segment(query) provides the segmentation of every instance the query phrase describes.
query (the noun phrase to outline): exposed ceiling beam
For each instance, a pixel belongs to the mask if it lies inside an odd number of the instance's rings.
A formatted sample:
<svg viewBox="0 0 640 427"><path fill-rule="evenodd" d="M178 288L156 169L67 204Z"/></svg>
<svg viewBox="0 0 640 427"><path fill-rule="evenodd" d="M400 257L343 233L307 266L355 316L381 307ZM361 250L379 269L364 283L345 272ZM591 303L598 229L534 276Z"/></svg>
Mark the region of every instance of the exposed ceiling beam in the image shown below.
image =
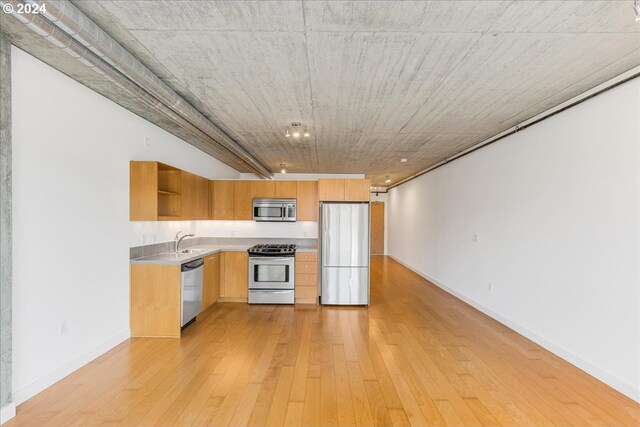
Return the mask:
<svg viewBox="0 0 640 427"><path fill-rule="evenodd" d="M161 112L181 126L185 127L199 136L209 140L234 155L256 172L258 176L268 179L272 177L271 172L240 145L215 125L159 78L150 70L74 6L66 0L45 2L12 0L1 0L0 4L10 6L12 16L29 28L134 95L141 97L144 102ZM27 4L44 6L42 14L22 14L17 12Z"/></svg>

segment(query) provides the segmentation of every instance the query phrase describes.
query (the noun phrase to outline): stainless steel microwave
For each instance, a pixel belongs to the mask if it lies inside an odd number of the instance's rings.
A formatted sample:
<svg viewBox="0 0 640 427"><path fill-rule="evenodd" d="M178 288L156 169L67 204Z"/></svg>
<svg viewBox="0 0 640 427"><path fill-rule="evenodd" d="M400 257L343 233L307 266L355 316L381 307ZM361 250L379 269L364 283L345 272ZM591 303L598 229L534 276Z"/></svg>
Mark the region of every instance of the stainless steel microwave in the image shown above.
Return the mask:
<svg viewBox="0 0 640 427"><path fill-rule="evenodd" d="M253 219L256 221L277 221L296 222L296 199L269 199L257 198L253 200Z"/></svg>

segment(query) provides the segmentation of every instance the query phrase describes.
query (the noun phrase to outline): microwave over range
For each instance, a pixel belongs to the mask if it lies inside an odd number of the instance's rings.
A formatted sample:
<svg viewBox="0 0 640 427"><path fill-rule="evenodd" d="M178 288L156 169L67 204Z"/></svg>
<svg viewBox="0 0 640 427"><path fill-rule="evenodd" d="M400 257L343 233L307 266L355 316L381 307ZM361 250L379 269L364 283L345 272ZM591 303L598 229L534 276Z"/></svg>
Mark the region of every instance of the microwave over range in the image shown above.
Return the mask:
<svg viewBox="0 0 640 427"><path fill-rule="evenodd" d="M273 199L257 198L253 200L253 219L256 221L277 221L296 222L296 199Z"/></svg>

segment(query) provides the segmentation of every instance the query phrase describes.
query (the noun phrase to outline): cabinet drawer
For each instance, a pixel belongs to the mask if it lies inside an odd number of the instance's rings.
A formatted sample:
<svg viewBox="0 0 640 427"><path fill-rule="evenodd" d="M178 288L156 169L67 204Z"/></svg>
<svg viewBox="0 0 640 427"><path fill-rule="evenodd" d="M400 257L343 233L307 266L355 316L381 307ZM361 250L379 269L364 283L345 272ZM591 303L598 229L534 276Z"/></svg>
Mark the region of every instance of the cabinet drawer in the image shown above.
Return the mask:
<svg viewBox="0 0 640 427"><path fill-rule="evenodd" d="M296 262L295 265L295 270L296 274L317 274L317 262Z"/></svg>
<svg viewBox="0 0 640 427"><path fill-rule="evenodd" d="M305 252L299 253L301 252L297 253L296 254L296 262L317 262L317 252Z"/></svg>
<svg viewBox="0 0 640 427"><path fill-rule="evenodd" d="M317 286L299 286L301 287L296 286L295 291L295 295L296 299L301 298L306 298L304 299L312 298L316 298L317 296Z"/></svg>
<svg viewBox="0 0 640 427"><path fill-rule="evenodd" d="M318 283L317 280L317 274L313 273L314 274L297 273L295 276L295 287L302 286L316 286L316 288Z"/></svg>

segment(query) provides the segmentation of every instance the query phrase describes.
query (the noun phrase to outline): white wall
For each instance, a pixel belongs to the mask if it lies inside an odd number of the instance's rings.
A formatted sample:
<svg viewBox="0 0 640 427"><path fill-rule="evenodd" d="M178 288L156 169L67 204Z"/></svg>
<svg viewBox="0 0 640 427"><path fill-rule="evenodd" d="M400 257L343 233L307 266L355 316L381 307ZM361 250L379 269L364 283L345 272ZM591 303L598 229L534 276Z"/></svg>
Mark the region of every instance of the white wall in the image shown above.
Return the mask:
<svg viewBox="0 0 640 427"><path fill-rule="evenodd" d="M391 190L389 196L390 254L457 295L634 399L640 400L640 227L640 79L636 79L518 133ZM478 236L478 242L471 241L474 234Z"/></svg>
<svg viewBox="0 0 640 427"><path fill-rule="evenodd" d="M21 402L81 364L129 336L128 251L137 227L128 220L129 160L159 160L210 178L239 178L239 173L181 140L119 106L16 48L12 48L13 142L13 272L13 387L16 404ZM145 229L162 235L175 226L168 223L148 223ZM60 336L59 324L66 321L68 333ZM150 138L151 148L144 144L145 136Z"/></svg>

